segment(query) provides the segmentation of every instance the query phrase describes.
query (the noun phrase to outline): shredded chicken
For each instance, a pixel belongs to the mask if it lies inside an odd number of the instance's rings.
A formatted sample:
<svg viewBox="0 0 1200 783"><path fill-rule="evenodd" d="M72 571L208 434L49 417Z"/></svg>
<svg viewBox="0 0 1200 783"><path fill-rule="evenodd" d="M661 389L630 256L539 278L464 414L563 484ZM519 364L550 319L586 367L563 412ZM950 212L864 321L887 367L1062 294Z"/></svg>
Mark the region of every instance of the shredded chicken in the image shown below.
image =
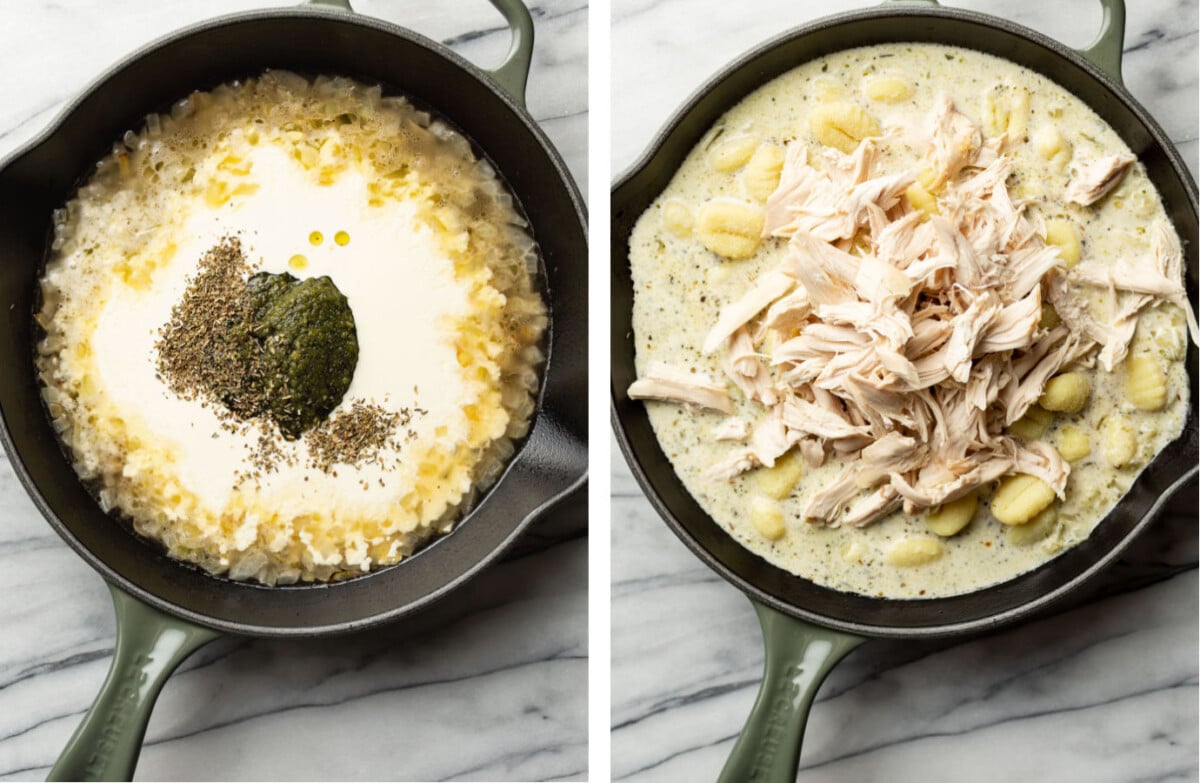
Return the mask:
<svg viewBox="0 0 1200 783"><path fill-rule="evenodd" d="M779 184L775 192L767 199L764 236L788 237L802 233L826 242L850 238L869 220L870 208L875 207L889 209L895 206L915 177L911 172L868 179L876 156L874 142L868 139L860 144L851 156L845 156L835 150L826 150L826 171L822 172L808 165L807 149L803 145L789 144Z"/></svg>
<svg viewBox="0 0 1200 783"><path fill-rule="evenodd" d="M1135 161L1133 157L1121 154L1104 157L1077 167L1072 180L1065 189L1065 197L1068 201L1087 206L1097 202L1118 185L1128 169Z"/></svg>
<svg viewBox="0 0 1200 783"><path fill-rule="evenodd" d="M978 126L968 117L957 110L949 96L943 93L938 100L938 105L932 120L931 137L933 179L929 186L930 191L935 190L950 180L966 166L974 161L982 147L982 135Z"/></svg>
<svg viewBox="0 0 1200 783"><path fill-rule="evenodd" d="M628 388L627 393L631 399L653 399L690 405L727 414L733 413L733 404L725 388L702 373L690 373L685 370L655 361L646 373Z"/></svg>
<svg viewBox="0 0 1200 783"><path fill-rule="evenodd" d="M777 395L773 387L771 376L756 352L753 341L745 327L740 327L730 338L723 364L726 374L741 390L746 398L760 403L768 407L775 405L777 401Z"/></svg>
<svg viewBox="0 0 1200 783"><path fill-rule="evenodd" d="M743 442L749 437L750 431L750 425L745 419L729 418L714 428L712 436L714 440L723 441Z"/></svg>
<svg viewBox="0 0 1200 783"><path fill-rule="evenodd" d="M1004 432L1040 398L1048 380L1065 367L1101 364L1109 371L1124 358L1141 309L1163 300L1184 308L1194 340L1198 331L1182 282L1182 255L1178 240L1167 226L1157 225L1152 254L1111 263L1085 259L1068 271L1056 247L1045 243L1045 224L1010 197L1007 187L1012 162L1002 154L1005 138L985 139L978 126L943 96L931 118L922 183L937 194L938 212L930 216L910 208L902 197L918 170L878 175L875 141L865 139L850 156L828 148L815 168L803 143L790 142L778 186L767 201L763 235L780 241L781 263L752 282L748 291L723 309L702 347L707 355L723 349L720 366L743 395L765 411L753 424L732 417L714 431L715 438L744 444L704 474L708 481L726 481L755 468L768 467L794 447L809 466L820 466L831 456L844 462L841 472L810 495L801 516L813 524L864 526L901 508L918 514L1014 472L1040 477L1062 498L1070 468L1050 443L1021 443ZM723 389L704 376L658 365L630 388L630 396L656 397L730 413L733 407ZM1115 155L1081 167L1067 194L1080 204L1091 204L1111 189L1134 161ZM1100 315L1082 292L1089 287L1109 291L1112 311ZM1042 328L1043 302L1053 302L1063 324Z"/></svg>

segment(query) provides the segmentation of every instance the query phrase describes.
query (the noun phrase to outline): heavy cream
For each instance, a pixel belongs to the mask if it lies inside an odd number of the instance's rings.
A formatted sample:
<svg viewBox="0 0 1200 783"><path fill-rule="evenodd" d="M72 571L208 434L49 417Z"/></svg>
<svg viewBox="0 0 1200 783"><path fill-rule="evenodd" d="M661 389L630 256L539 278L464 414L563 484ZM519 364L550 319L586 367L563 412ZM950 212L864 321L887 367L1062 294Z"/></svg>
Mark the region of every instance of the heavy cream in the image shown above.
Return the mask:
<svg viewBox="0 0 1200 783"><path fill-rule="evenodd" d="M102 390L123 412L125 420L144 437L169 439L182 484L212 510L225 509L242 473L248 471L258 432L228 432L214 408L176 396L156 374L155 325L166 324L201 256L225 235L239 235L256 270L304 277L328 275L347 298L356 320L360 358L341 410L354 398L373 400L389 410L424 409L409 425L418 438L431 438L440 427L451 442L464 438L466 429L462 409L466 392L455 356L453 323L468 311L467 290L454 278L452 261L441 251L431 229L419 221L412 204L400 201L369 209L366 179L352 170L327 187L312 187L299 166L277 147L265 144L245 151L250 171L243 179L259 189L215 209L201 202L185 206L173 240L178 248L147 290L116 284L100 307L92 344ZM282 445L290 457L260 478L258 492L264 505L295 513L318 506L350 513L385 513L415 479L415 467L400 460L388 471L372 463L335 475L311 468L303 439ZM334 241L339 231L350 237L345 247ZM314 231L323 235L318 246L309 241Z"/></svg>
<svg viewBox="0 0 1200 783"><path fill-rule="evenodd" d="M278 583L334 578L397 562L433 535L446 532L481 490L493 481L530 423L546 311L532 281L537 250L501 181L461 135L403 100L346 79L321 77L313 81L275 70L261 77L194 94L124 138L56 218L55 240L43 281L38 363L48 409L81 477L90 482L102 506L129 517L139 532L162 543L172 555L233 578ZM156 344L207 252L227 237L236 237L252 271L330 278L347 300L357 331L358 359L350 385L330 420L364 403L398 415L392 436L368 460L313 460L308 437L287 441L266 421L232 422L220 402L182 399L160 377ZM275 455L263 463L264 441Z"/></svg>

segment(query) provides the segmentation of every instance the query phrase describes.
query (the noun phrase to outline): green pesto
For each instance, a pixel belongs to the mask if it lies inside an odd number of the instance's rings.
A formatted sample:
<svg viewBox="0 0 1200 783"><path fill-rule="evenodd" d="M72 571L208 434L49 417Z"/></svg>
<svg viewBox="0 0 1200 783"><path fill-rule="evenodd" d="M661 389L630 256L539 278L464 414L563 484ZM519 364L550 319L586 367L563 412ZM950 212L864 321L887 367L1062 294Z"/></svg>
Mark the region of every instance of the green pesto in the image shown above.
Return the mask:
<svg viewBox="0 0 1200 783"><path fill-rule="evenodd" d="M338 405L352 381L358 358L358 346L355 321L347 299L327 276L300 280L287 273L277 275L263 272L253 275L247 282L246 294L250 302L250 321L247 337L247 350L258 351L263 385L263 414L272 419L286 438L292 441L323 419Z"/></svg>

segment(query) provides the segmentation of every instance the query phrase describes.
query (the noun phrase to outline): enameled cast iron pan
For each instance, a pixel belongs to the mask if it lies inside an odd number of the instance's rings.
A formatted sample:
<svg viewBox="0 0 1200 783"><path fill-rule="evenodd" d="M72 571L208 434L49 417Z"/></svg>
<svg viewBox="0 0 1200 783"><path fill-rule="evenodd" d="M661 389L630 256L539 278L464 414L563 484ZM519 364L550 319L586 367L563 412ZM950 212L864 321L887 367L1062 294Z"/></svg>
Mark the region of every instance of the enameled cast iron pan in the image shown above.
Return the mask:
<svg viewBox="0 0 1200 783"><path fill-rule="evenodd" d="M1155 458L1123 499L1086 541L1037 569L1008 582L965 595L929 600L886 600L839 592L794 576L742 548L701 509L680 482L656 441L642 403L628 399L626 390L635 377L631 316L633 295L628 259L628 240L636 219L663 190L690 150L718 117L756 88L797 65L832 52L878 43L915 41L956 45L995 54L1044 74L1085 101L1116 130L1144 164L1184 242L1187 289L1195 292L1197 276L1197 196L1195 183L1163 131L1121 85L1120 65L1124 27L1123 0L1101 0L1105 17L1100 35L1090 48L1077 52L1036 32L996 17L943 7L928 1L921 3L884 3L881 7L827 18L772 39L732 63L694 93L663 129L642 158L613 186L611 231L612 323L611 328L613 425L624 454L648 498L676 534L697 556L752 599L762 624L767 651L763 684L746 726L722 774L721 781L794 781L808 709L825 674L846 654L870 637L927 638L984 632L1021 620L1056 604L1116 558L1147 525L1170 493L1197 474L1197 394L1193 391L1184 434ZM1197 348L1189 343L1186 364L1194 387L1197 377Z"/></svg>
<svg viewBox="0 0 1200 783"><path fill-rule="evenodd" d="M494 71L482 71L439 44L394 25L354 15L345 0L338 7L306 7L246 13L202 23L151 44L102 76L77 99L42 136L0 165L0 368L0 434L17 475L48 522L111 586L117 611L117 644L112 668L97 701L52 771L51 779L130 778L153 703L168 674L193 650L223 633L268 636L312 636L356 631L410 614L453 590L499 556L544 509L582 484L586 473L586 235L583 202L563 163L523 106L533 40L532 20L520 0L490 0L507 18L514 40L504 63ZM191 91L258 74L272 66L306 73L350 76L414 98L458 126L504 177L523 208L542 253L541 283L551 314L540 401L533 428L499 481L456 530L396 566L340 583L272 588L217 578L170 559L103 513L70 467L43 410L33 363L35 297L48 243L52 211L66 201L80 179L125 130L140 127L147 113L161 111Z"/></svg>

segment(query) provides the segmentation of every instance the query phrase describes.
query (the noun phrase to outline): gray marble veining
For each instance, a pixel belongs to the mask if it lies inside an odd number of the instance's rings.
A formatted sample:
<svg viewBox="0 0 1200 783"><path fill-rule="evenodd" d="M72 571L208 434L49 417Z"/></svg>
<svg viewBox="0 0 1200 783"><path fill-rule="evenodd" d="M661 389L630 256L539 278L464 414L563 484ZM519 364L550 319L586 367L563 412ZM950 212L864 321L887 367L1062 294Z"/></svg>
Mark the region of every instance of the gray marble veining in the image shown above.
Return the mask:
<svg viewBox="0 0 1200 783"><path fill-rule="evenodd" d="M585 495L580 492L533 528L515 553L425 616L374 632L314 641L224 639L201 650L167 683L151 722L137 775L141 779L419 779L508 780L581 779L587 776L587 548ZM0 456L0 687L0 779L42 779L93 698L106 673L114 641L112 608L101 580L50 530L21 488L7 460ZM0 31L0 59L10 77L0 81L0 159L40 132L67 101L112 63L148 41L188 24L234 11L286 3L269 0L210 0L188 3L130 0L118 4L85 1L6 4ZM537 40L528 93L530 111L550 136L585 193L587 125L587 4L577 0L547 0L534 8ZM400 24L446 44L468 59L485 67L499 62L510 43L504 21L485 0L426 3L415 0L354 0L356 11Z"/></svg>
<svg viewBox="0 0 1200 783"><path fill-rule="evenodd" d="M823 685L808 725L799 780L809 783L892 781L1193 781L1197 779L1197 495L1195 482L1176 496L1167 512L1095 589L1092 601L1060 614L983 638L950 643L870 642L850 655ZM748 600L689 553L645 501L614 443L612 466L612 724L612 770L614 781L712 780L723 765L757 692L763 661L761 634ZM722 3L715 0L614 0L612 12L613 176L631 166L680 103L722 66L759 42L824 15L868 6L860 1ZM1197 166L1197 7L1186 0L1129 3L1123 75L1130 90L1163 125L1195 173ZM953 0L947 4L1002 15L1074 46L1088 45L1100 22L1100 4L1086 0L1050 4L1039 0Z"/></svg>

